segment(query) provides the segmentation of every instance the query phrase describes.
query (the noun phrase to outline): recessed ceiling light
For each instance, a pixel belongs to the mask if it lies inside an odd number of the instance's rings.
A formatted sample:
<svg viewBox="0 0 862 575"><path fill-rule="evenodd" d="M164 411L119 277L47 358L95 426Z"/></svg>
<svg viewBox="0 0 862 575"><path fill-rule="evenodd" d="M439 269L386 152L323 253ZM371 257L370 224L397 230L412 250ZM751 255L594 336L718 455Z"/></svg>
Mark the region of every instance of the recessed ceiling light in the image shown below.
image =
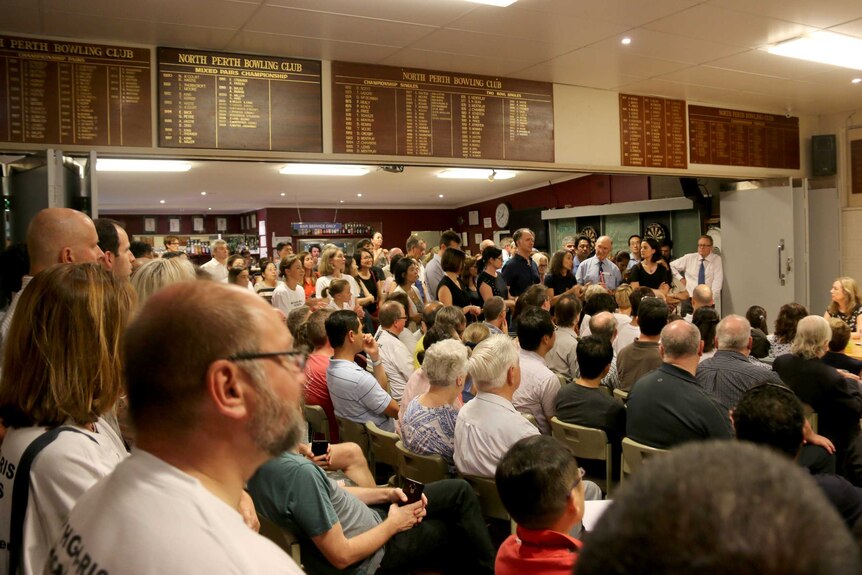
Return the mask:
<svg viewBox="0 0 862 575"><path fill-rule="evenodd" d="M627 45L631 44L632 40L628 37L625 37L621 39L621 44L626 45Z"/></svg>
<svg viewBox="0 0 862 575"><path fill-rule="evenodd" d="M515 177L516 171L506 170L476 169L458 168L451 168L440 171L436 177L450 179L485 179L496 180L509 179Z"/></svg>
<svg viewBox="0 0 862 575"><path fill-rule="evenodd" d="M370 168L363 166L323 164L288 164L280 169L280 173L287 175L317 175L340 176L361 176L370 172Z"/></svg>
<svg viewBox="0 0 862 575"><path fill-rule="evenodd" d="M208 210L212 210L212 208L210 207L208 207Z"/></svg>
<svg viewBox="0 0 862 575"><path fill-rule="evenodd" d="M185 172L191 169L191 163L183 161L161 160L131 159L116 159L98 158L96 167L97 171L139 172Z"/></svg>
<svg viewBox="0 0 862 575"><path fill-rule="evenodd" d="M439 194L438 197L439 198L444 198L444 195L443 194Z"/></svg>
<svg viewBox="0 0 862 575"><path fill-rule="evenodd" d="M851 82L851 83L856 84L862 83L862 78L854 78Z"/></svg>
<svg viewBox="0 0 862 575"><path fill-rule="evenodd" d="M160 200L160 204L164 204L167 202L164 200Z"/></svg>
<svg viewBox="0 0 862 575"><path fill-rule="evenodd" d="M343 205L344 201L345 200L340 200L340 204L341 202Z"/></svg>
<svg viewBox="0 0 862 575"><path fill-rule="evenodd" d="M285 196L286 194L287 193L283 192L279 194L282 196Z"/></svg>
<svg viewBox="0 0 862 575"><path fill-rule="evenodd" d="M362 197L362 193L357 193L357 197Z"/></svg>
<svg viewBox="0 0 862 575"><path fill-rule="evenodd" d="M202 196L206 196L207 194L207 192L206 191L202 191L201 194Z"/></svg>
<svg viewBox="0 0 862 575"><path fill-rule="evenodd" d="M500 7L505 7L509 6L518 0L465 0L469 2Z"/></svg>
<svg viewBox="0 0 862 575"><path fill-rule="evenodd" d="M826 31L818 31L767 47L767 51L772 54L822 63L854 69L862 70L862 39Z"/></svg>

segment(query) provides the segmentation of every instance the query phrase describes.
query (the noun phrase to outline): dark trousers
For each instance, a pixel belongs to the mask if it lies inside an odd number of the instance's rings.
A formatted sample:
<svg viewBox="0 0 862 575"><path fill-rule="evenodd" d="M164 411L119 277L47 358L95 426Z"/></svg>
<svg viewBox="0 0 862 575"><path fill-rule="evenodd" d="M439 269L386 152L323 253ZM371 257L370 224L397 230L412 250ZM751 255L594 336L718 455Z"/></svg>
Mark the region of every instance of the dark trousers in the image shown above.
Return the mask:
<svg viewBox="0 0 862 575"><path fill-rule="evenodd" d="M397 534L386 544L384 557L377 574L382 575L402 575L416 569L431 566L445 568L447 573L468 574L493 574L496 551L493 546L475 494L469 484L460 479L449 479L425 484L424 492L428 500L426 517L412 529Z"/></svg>

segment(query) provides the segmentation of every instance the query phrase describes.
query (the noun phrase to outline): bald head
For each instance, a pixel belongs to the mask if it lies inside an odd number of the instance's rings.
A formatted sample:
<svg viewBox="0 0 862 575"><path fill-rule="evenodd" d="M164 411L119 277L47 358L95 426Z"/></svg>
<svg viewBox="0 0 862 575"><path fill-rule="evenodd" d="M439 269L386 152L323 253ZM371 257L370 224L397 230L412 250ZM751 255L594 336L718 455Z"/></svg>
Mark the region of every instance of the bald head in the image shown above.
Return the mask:
<svg viewBox="0 0 862 575"><path fill-rule="evenodd" d="M721 350L732 350L742 352L747 352L750 348L752 339L750 322L744 317L737 315L729 315L720 321L716 329L717 348Z"/></svg>
<svg viewBox="0 0 862 575"><path fill-rule="evenodd" d="M714 305L713 294L711 288L705 284L701 284L696 286L692 294L692 302L694 309L698 309L700 307Z"/></svg>
<svg viewBox="0 0 862 575"><path fill-rule="evenodd" d="M699 330L696 326L683 320L677 320L667 325L661 332L661 350L663 354L663 358L670 361L697 358L699 354L700 346L701 342Z"/></svg>
<svg viewBox="0 0 862 575"><path fill-rule="evenodd" d="M495 244L493 240L489 239L485 239L480 243L479 250L480 255L484 250L485 248L490 247L495 247Z"/></svg>
<svg viewBox="0 0 862 575"><path fill-rule="evenodd" d="M605 338L608 341L612 341L617 332L617 321L612 313L605 311L590 317L589 326L591 334Z"/></svg>
<svg viewBox="0 0 862 575"><path fill-rule="evenodd" d="M57 263L68 263L99 262L105 257L99 246L99 238L92 220L84 213L66 208L47 208L39 212L30 223L27 235L27 244L30 263L30 274L33 275Z"/></svg>

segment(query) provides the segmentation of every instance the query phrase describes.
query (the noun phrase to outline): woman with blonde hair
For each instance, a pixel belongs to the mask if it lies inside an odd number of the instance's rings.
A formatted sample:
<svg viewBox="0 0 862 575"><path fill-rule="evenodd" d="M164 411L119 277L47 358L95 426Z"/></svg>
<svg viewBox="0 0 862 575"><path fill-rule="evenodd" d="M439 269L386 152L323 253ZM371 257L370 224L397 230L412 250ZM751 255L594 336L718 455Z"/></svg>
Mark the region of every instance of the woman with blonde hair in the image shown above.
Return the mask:
<svg viewBox="0 0 862 575"><path fill-rule="evenodd" d="M131 283L135 290L139 307L158 290L172 284L184 281L196 280L196 274L194 265L186 259L178 258L165 259L161 258L148 261L138 269L132 277Z"/></svg>
<svg viewBox="0 0 862 575"><path fill-rule="evenodd" d="M364 312L360 306L357 306L356 300L360 294L359 288L354 278L345 272L346 264L346 259L343 251L339 248L333 246L324 250L320 257L318 264L319 277L316 282L316 297L321 299L327 297L323 295L323 290L335 279L343 279L348 282L351 295L350 302L350 308L357 312L361 320L364 316Z"/></svg>
<svg viewBox="0 0 862 575"><path fill-rule="evenodd" d="M128 455L115 423L113 412L123 392L122 367L120 356L122 333L135 304L135 294L129 282L119 281L97 264L61 264L37 274L21 295L6 345L0 393L0 416L9 429L0 450L5 472L0 477L0 539L16 546L0 556L0 571L8 573L43 573L49 550L62 533L62 526L77 499ZM12 526L12 502L23 499L27 503L22 525ZM33 461L28 474L25 460ZM13 555L21 559L10 564ZM24 486L28 491L13 492ZM36 448L44 441L41 451Z"/></svg>
<svg viewBox="0 0 862 575"><path fill-rule="evenodd" d="M824 315L827 320L834 317L843 321L849 326L852 338L859 339L862 335L862 322L856 320L862 312L862 293L856 281L852 278L846 276L837 278L833 283L830 291L831 301Z"/></svg>

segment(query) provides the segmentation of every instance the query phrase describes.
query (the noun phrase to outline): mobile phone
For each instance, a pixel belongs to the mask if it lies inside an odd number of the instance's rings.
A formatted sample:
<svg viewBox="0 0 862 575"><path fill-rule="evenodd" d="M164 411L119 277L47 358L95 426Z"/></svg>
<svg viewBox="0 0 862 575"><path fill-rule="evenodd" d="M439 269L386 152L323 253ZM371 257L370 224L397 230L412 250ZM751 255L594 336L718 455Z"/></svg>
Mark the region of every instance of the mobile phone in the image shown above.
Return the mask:
<svg viewBox="0 0 862 575"><path fill-rule="evenodd" d="M327 453L329 445L329 440L313 440L311 444L311 449L314 456L319 456L324 455Z"/></svg>
<svg viewBox="0 0 862 575"><path fill-rule="evenodd" d="M411 504L420 500L424 490L424 484L407 478L403 478L402 485L402 489L407 497L407 502L403 504Z"/></svg>

